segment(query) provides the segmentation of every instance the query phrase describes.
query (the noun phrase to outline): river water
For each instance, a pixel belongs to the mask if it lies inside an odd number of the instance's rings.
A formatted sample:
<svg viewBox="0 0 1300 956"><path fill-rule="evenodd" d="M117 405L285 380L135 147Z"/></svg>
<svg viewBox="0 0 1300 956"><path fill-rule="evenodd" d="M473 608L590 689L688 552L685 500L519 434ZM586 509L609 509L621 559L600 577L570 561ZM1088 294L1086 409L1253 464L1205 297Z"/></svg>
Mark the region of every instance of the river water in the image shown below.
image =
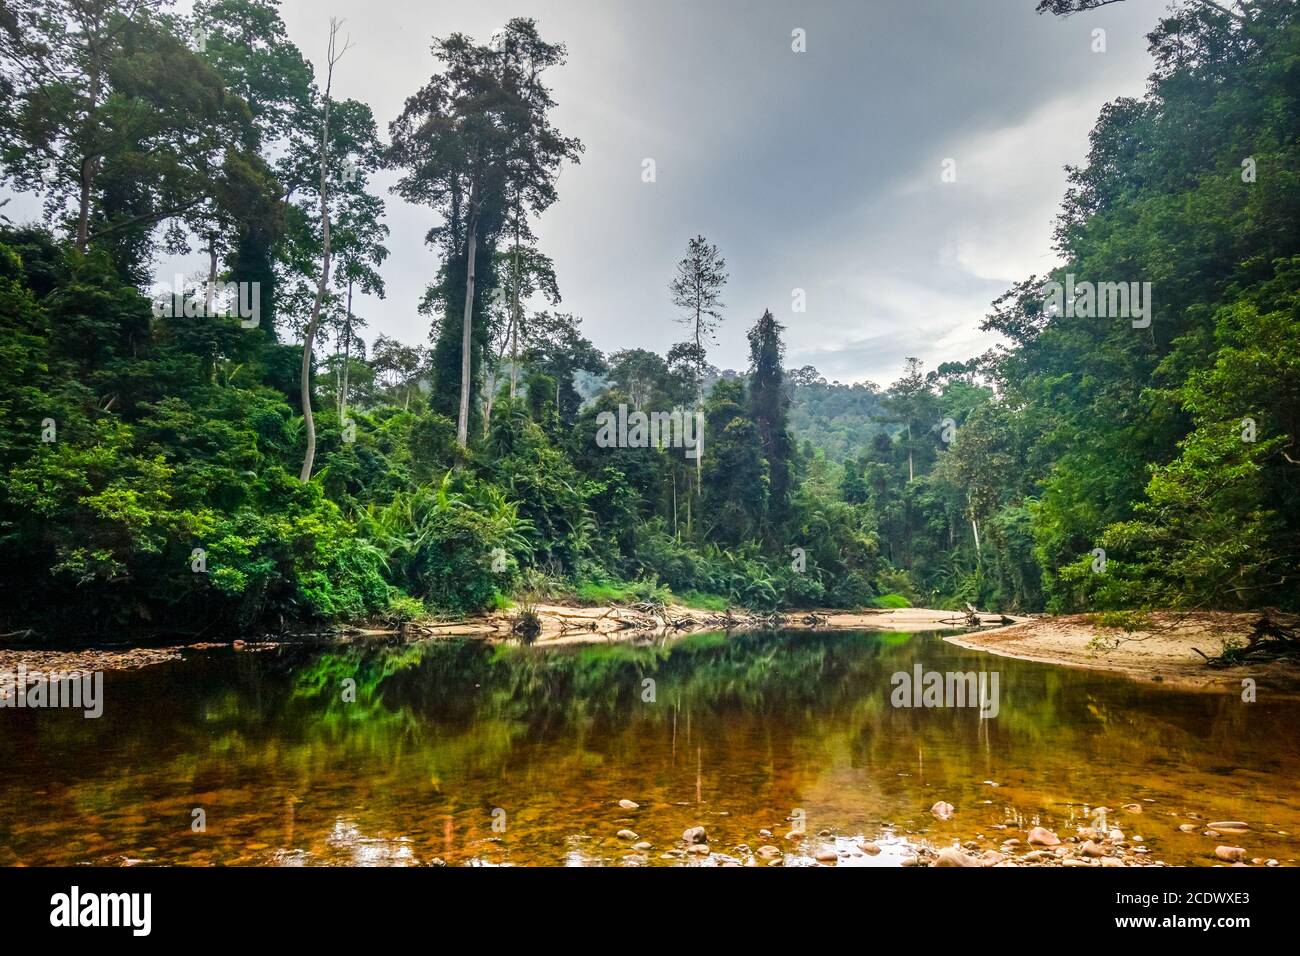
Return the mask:
<svg viewBox="0 0 1300 956"><path fill-rule="evenodd" d="M191 652L184 660L106 676L102 718L65 710L0 709L0 864L517 865L709 865L745 861L764 843L781 847L786 865L811 864L816 851L841 851L840 865L898 865L916 844L938 847L975 839L990 848L1038 823L1066 836L1106 807L1107 822L1143 839L1151 860L1212 866L1214 845L1227 841L1290 866L1300 854L1300 704L1224 693L1187 693L1116 677L989 656L956 647L935 634L803 631L696 635L639 645L613 644L544 648L447 639L400 645ZM911 674L922 672L997 672L996 714L985 719L974 706L894 706L895 674ZM1248 834L1215 840L1177 827L1217 820L1244 820ZM679 856L683 829L703 825L711 852ZM948 821L931 815L938 800L956 808ZM884 847L878 856L856 851L864 838ZM792 828L808 833L802 840L783 839Z"/></svg>

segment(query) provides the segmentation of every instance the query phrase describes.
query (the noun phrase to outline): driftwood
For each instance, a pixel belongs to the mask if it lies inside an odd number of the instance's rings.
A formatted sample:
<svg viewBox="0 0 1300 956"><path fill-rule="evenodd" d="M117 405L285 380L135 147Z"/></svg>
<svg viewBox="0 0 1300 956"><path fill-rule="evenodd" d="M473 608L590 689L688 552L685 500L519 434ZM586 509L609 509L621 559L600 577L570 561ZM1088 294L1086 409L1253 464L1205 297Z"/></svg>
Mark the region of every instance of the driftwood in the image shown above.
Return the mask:
<svg viewBox="0 0 1300 956"><path fill-rule="evenodd" d="M1300 659L1300 628L1293 625L1285 625L1265 615L1256 621L1244 647L1231 645L1225 642L1224 649L1219 655L1210 656L1195 647L1191 648L1206 661L1207 667L1222 668L1249 663L1259 663L1288 659Z"/></svg>

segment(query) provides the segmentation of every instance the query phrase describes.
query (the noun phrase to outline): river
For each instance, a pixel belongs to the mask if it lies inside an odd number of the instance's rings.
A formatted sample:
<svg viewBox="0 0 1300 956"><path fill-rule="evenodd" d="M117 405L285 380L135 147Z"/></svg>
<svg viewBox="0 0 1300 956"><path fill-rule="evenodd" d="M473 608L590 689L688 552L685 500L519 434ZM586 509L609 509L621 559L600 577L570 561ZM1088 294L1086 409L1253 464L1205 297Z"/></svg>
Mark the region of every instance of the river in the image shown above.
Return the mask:
<svg viewBox="0 0 1300 956"><path fill-rule="evenodd" d="M1038 823L1065 836L1096 821L1097 806L1156 861L1211 866L1216 841L1178 825L1241 819L1251 830L1228 841L1288 866L1299 855L1300 705L1292 700L1245 703L1233 694L1184 692L1107 675L983 655L944 642L938 633L802 632L706 633L648 643L546 648L455 639L403 644L195 651L178 661L106 675L103 716L92 720L70 710L0 709L0 864L373 865L701 865L760 862L759 846L777 846L785 865L813 864L816 852L836 851L839 865L896 866L920 845L936 848L970 840L991 849ZM984 719L973 706L894 706L895 687L920 664L923 672L997 672L996 715ZM682 831L703 825L710 852L683 853ZM956 809L946 821L930 812L942 800ZM863 840L876 841L880 854L860 852Z"/></svg>

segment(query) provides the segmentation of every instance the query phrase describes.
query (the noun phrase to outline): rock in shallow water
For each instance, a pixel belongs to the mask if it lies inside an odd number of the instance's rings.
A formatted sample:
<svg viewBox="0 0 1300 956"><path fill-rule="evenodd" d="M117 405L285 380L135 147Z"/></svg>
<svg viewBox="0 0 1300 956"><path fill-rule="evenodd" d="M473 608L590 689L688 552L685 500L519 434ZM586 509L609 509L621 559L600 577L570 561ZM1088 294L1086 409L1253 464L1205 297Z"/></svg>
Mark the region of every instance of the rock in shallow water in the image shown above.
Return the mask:
<svg viewBox="0 0 1300 956"><path fill-rule="evenodd" d="M683 832L682 837L683 841L689 844L701 844L707 842L707 834L704 826L696 826L687 829Z"/></svg>
<svg viewBox="0 0 1300 956"><path fill-rule="evenodd" d="M931 813L939 820L949 820L955 812L953 805L944 801L939 801L934 804L931 809Z"/></svg>
<svg viewBox="0 0 1300 956"><path fill-rule="evenodd" d="M1035 826L1029 832L1027 838L1028 843L1035 845L1048 846L1055 846L1059 845L1061 841L1055 833L1040 826Z"/></svg>
<svg viewBox="0 0 1300 956"><path fill-rule="evenodd" d="M937 857L932 865L938 867L978 867L982 865L980 861L968 855L956 847L946 847L938 851Z"/></svg>

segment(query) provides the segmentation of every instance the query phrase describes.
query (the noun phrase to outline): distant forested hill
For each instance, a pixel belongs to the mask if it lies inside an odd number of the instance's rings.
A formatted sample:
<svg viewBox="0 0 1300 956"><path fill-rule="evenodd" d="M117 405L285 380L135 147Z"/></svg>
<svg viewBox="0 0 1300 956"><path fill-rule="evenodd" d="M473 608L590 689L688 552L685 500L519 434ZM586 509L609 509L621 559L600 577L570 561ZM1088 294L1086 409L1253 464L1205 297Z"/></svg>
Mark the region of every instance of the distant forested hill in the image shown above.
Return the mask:
<svg viewBox="0 0 1300 956"><path fill-rule="evenodd" d="M888 426L879 420L884 413L881 407L883 394L875 384L869 382L849 385L836 382L827 382L812 366L789 371L787 381L793 386L789 421L796 440L801 445L806 441L816 448L822 449L828 459L839 461L856 457L864 451L875 434L888 430Z"/></svg>

